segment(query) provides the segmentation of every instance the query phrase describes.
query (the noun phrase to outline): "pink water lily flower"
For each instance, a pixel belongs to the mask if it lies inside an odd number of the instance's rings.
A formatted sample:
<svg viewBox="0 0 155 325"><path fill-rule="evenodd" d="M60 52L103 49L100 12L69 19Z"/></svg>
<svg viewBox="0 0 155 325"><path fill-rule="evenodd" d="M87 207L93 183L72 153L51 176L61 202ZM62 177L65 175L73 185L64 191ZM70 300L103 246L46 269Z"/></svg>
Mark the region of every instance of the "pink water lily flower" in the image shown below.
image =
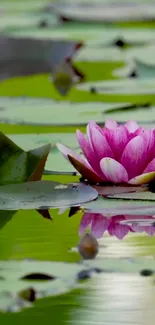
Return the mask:
<svg viewBox="0 0 155 325"><path fill-rule="evenodd" d="M146 184L155 178L155 129L146 129L141 127L134 121L129 121L123 125L118 125L114 120L106 120L104 128L99 127L94 121L90 121L87 127L87 132L86 137L81 131L77 130L77 139L84 155L79 155L69 148L61 144L57 144L57 146L66 159L68 159L81 175L90 182L97 183L109 182L114 184L125 183L137 185Z"/></svg>
<svg viewBox="0 0 155 325"><path fill-rule="evenodd" d="M93 236L97 238L101 238L104 234L106 230L108 232L110 236L114 236L120 240L124 238L129 232L137 232L141 233L142 232L146 232L148 235L153 236L155 232L155 227L151 223L155 222L155 217L147 216L145 216L145 221L146 219L145 225L143 225L137 222L142 218L138 216L129 216L125 215L113 216L107 218L105 215L97 213L84 213L84 214L81 220L79 231L79 235L81 236L87 228L88 227L89 227ZM135 225L133 222L134 218L135 220ZM127 221L127 224L122 222ZM132 223L130 224L131 219Z"/></svg>

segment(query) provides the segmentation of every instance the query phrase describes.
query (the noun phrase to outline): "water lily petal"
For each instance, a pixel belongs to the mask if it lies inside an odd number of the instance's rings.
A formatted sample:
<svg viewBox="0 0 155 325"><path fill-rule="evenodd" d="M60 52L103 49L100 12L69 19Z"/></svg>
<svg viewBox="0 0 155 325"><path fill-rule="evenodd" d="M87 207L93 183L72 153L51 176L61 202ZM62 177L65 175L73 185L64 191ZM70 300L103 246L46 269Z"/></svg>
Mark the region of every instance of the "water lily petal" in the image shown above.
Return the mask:
<svg viewBox="0 0 155 325"><path fill-rule="evenodd" d="M136 135L140 135L143 138L144 142L145 153L147 158L146 163L149 163L155 156L154 147L155 149L155 134L154 129L148 129L148 130L144 128L140 128L136 131Z"/></svg>
<svg viewBox="0 0 155 325"><path fill-rule="evenodd" d="M93 164L94 158L94 152L85 136L80 130L77 130L76 132L77 138L79 145L81 148L83 152L83 153L90 164L90 166L92 162Z"/></svg>
<svg viewBox="0 0 155 325"><path fill-rule="evenodd" d="M155 172L155 157L147 166L145 169L143 173L146 173Z"/></svg>
<svg viewBox="0 0 155 325"><path fill-rule="evenodd" d="M111 119L107 119L105 122L105 128L111 129L112 130L118 127L118 125L116 121Z"/></svg>
<svg viewBox="0 0 155 325"><path fill-rule="evenodd" d="M92 222L91 227L92 235L96 238L101 238L106 230L107 230L110 224L110 220L103 215L101 214L92 214L93 218L92 216Z"/></svg>
<svg viewBox="0 0 155 325"><path fill-rule="evenodd" d="M141 174L145 167L146 163L146 158L143 138L139 136L136 136L136 137L129 141L124 150L120 161L123 166L125 167L128 172L129 178L132 178L136 176Z"/></svg>
<svg viewBox="0 0 155 325"><path fill-rule="evenodd" d="M87 136L90 142L91 142L91 134L92 134L94 129L96 129L102 134L104 134L104 129L103 129L94 121L92 120L88 123L87 128Z"/></svg>
<svg viewBox="0 0 155 325"><path fill-rule="evenodd" d="M127 182L128 180L128 175L126 170L120 163L115 160L111 158L104 158L100 161L100 165L101 169L108 180L109 181L113 183L120 183Z"/></svg>
<svg viewBox="0 0 155 325"><path fill-rule="evenodd" d="M84 213L84 214L81 220L79 230L79 235L81 236L82 234L85 230L91 223L92 219L92 215L94 214L88 213Z"/></svg>
<svg viewBox="0 0 155 325"><path fill-rule="evenodd" d="M101 178L98 174L93 171L94 170L88 167L83 163L82 163L78 160L72 156L68 155L68 158L71 163L75 168L83 177L83 178L88 180L89 181L94 183L98 183L103 181L105 180Z"/></svg>
<svg viewBox="0 0 155 325"><path fill-rule="evenodd" d="M94 128L94 129L91 135L92 143L94 150L96 158L100 161L102 158L107 157L113 158L114 156L114 155L107 141L105 136L103 134L102 135L98 129Z"/></svg>
<svg viewBox="0 0 155 325"><path fill-rule="evenodd" d="M105 135L108 142L114 154L115 159L118 160L119 160L121 156L123 151L129 140L128 137L128 133L127 129L123 126L119 126L111 131L109 128L105 129Z"/></svg>
<svg viewBox="0 0 155 325"><path fill-rule="evenodd" d="M65 146L65 145L58 143L56 145L59 150L66 159L68 160L68 155L69 155L80 161L80 162L86 164L84 165L88 166L88 163L84 161L80 155L76 154L76 152L75 152L71 149L70 148Z"/></svg>
<svg viewBox="0 0 155 325"><path fill-rule="evenodd" d="M93 170L97 172L101 177L102 179L102 173L100 168L99 161L101 159L97 159L96 154L96 153L93 149L91 145L90 145L88 141L85 137L83 133L79 130L76 131L78 141L81 148L86 158L91 166L92 166Z"/></svg>
<svg viewBox="0 0 155 325"><path fill-rule="evenodd" d="M85 178L95 183L102 182L102 178L94 171L87 161L86 161L79 155L69 148L59 143L57 146L60 151L66 159L70 161L77 171Z"/></svg>
<svg viewBox="0 0 155 325"><path fill-rule="evenodd" d="M129 180L128 183L134 185L140 185L147 184L153 180L155 179L155 172L152 172L148 173L142 174Z"/></svg>
<svg viewBox="0 0 155 325"><path fill-rule="evenodd" d="M148 235L153 236L155 233L155 227L153 226L132 226L132 228L134 231L135 232L140 232L138 233L146 232Z"/></svg>
<svg viewBox="0 0 155 325"><path fill-rule="evenodd" d="M111 222L108 228L108 231L109 235L114 236L115 236L119 239L121 240L122 239L127 235L130 230L130 227L126 225L122 225L118 223L112 222Z"/></svg>
<svg viewBox="0 0 155 325"><path fill-rule="evenodd" d="M133 121L131 120L126 123L124 124L126 125L124 125L126 129L127 129L129 133L133 133L140 128L139 127L139 126L136 121Z"/></svg>

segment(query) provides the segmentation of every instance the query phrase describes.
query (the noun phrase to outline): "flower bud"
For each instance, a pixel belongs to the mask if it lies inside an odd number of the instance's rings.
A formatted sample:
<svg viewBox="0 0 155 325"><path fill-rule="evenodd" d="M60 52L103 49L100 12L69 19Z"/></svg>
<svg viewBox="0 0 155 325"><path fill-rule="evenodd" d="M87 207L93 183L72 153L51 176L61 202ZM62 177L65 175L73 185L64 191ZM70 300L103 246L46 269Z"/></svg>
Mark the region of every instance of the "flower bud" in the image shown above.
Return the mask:
<svg viewBox="0 0 155 325"><path fill-rule="evenodd" d="M91 259L95 258L98 252L98 248L99 246L97 240L90 234L85 234L83 238L80 241L78 246L78 250L80 254L83 258L84 259Z"/></svg>

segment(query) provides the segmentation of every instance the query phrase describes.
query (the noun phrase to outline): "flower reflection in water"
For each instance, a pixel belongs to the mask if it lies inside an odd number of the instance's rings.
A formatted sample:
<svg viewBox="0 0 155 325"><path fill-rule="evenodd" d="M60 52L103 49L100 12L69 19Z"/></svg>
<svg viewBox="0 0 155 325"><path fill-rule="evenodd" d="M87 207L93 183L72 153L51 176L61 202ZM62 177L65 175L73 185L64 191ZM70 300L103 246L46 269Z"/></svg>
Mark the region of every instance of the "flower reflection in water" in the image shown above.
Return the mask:
<svg viewBox="0 0 155 325"><path fill-rule="evenodd" d="M108 232L110 236L114 236L118 238L118 239L122 239L130 232L136 233L140 233L144 232L151 236L155 235L155 216L147 216L143 217L130 215L124 215L105 217L107 216L102 214L96 213L89 213L85 212L83 216L80 225L79 231L79 235L82 235L87 228L88 227L89 227L93 236L97 238L101 238L104 234L106 230Z"/></svg>

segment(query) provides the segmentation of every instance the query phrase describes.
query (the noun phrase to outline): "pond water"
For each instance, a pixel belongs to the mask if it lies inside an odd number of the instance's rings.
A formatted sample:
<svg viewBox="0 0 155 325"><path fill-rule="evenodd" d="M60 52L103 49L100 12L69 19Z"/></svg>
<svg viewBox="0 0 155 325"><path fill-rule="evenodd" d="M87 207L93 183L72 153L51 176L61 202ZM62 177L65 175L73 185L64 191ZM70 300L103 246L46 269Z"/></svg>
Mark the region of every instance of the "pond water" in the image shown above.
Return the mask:
<svg viewBox="0 0 155 325"><path fill-rule="evenodd" d="M102 324L106 325L123 324L139 325L147 323L153 325L154 319L155 280L153 274L154 253L154 248L155 240L153 236L155 229L154 222L155 216L141 216L135 217L127 215L108 218L109 224L113 222L113 233L111 227L111 236L106 231L103 237L101 234L105 229L105 217L102 215L96 215L92 214L91 218L97 221L92 226L92 232L94 236L98 237L99 249L96 259L92 262L86 262L86 269L91 269L91 263L95 263L95 268L102 268L102 272L92 274L89 279L80 282L80 287L72 290L60 295L56 289L58 295L34 302L33 308L23 310L14 314L4 314L0 316L4 324L8 324L10 317L17 325L21 322L25 323L28 317L30 325L38 315L41 320L52 319L58 324ZM81 214L77 213L68 219L68 211L60 215L60 212L51 210L54 218L54 229L50 228L46 223L42 222L36 224L37 217L35 213L30 211L31 216L26 213L20 212L13 219L2 231L0 241L1 249L3 246L5 253L4 258L18 259L22 257L30 263L31 259L35 261L38 257L44 260L57 260L57 271L54 271L56 266L51 266L51 272L65 275L66 271L69 277L69 272L65 270L65 265L58 263L67 261L79 263L81 258L76 247L79 241L78 234L80 227ZM130 230L123 240L119 240L116 236L127 234L126 227L130 228ZM84 226L89 225L84 213L82 218ZM49 267L43 269L43 273L50 273ZM112 262L108 266L109 258ZM123 260L124 266L120 267ZM86 275L80 277L85 279ZM30 221L33 215L33 222ZM90 231L90 224L87 230Z"/></svg>
<svg viewBox="0 0 155 325"><path fill-rule="evenodd" d="M0 29L2 33L0 37L0 149L1 153L0 170L0 325L30 325L48 323L59 325L155 325L155 195L154 184L135 187L135 175L139 175L136 150L131 146L132 165L126 163L125 167L132 177L127 176L133 185L114 186L100 182L97 175L97 186L91 181L88 187L86 180L92 177L90 170L82 169L80 164L70 164L61 154L56 144L66 145L83 159L84 155L77 141L76 127L85 132L87 123L92 119L103 127L106 119L113 119L121 124L134 119L147 129L144 133L146 150L142 160L140 155L140 163L144 164L143 172L154 157L153 133L147 138L149 128L154 128L155 112L155 45L155 5L150 1L106 1L76 0L74 4L67 0L50 3L43 1L6 0L0 3ZM119 161L121 155L118 143L122 139L119 132L110 138L114 154ZM95 163L90 154L89 160L95 164L101 158L98 142L95 137L91 149L95 154ZM115 180L117 172L104 164L108 182L110 171ZM134 131L124 136L132 138L136 125L131 123ZM97 166L96 172L101 174L101 169ZM86 135L91 138L88 126ZM95 142L97 151L93 147Z"/></svg>

